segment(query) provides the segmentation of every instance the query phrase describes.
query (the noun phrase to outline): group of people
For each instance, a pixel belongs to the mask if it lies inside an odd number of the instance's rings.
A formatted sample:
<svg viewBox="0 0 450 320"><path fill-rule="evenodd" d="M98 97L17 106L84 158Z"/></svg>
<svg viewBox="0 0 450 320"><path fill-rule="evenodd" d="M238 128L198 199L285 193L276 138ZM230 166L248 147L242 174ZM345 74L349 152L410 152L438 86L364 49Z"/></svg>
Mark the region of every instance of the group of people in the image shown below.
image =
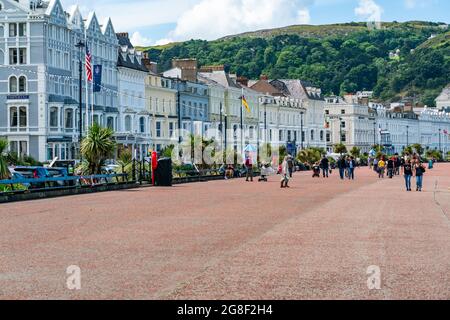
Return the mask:
<svg viewBox="0 0 450 320"><path fill-rule="evenodd" d="M380 179L384 179L387 172L388 178L393 179L393 177L399 175L403 174L405 181L406 189L408 192L412 191L412 179L414 175L416 178L416 191L421 192L423 187L423 177L426 171L425 167L419 156L415 155L411 157L401 157L397 154L391 157L382 156L378 159L373 159L370 165L377 174Z"/></svg>
<svg viewBox="0 0 450 320"><path fill-rule="evenodd" d="M341 180L343 180L347 177L350 181L355 179L355 170L357 166L357 162L354 157L350 156L346 156L348 157L340 157L337 162L336 165L339 170L339 172Z"/></svg>

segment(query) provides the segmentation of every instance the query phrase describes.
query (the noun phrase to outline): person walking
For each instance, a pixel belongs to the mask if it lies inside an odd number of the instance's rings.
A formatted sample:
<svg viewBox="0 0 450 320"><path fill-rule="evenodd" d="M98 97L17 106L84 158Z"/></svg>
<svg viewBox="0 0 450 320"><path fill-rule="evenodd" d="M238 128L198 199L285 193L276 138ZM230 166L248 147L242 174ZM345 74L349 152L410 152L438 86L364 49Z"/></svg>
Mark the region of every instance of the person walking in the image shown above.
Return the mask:
<svg viewBox="0 0 450 320"><path fill-rule="evenodd" d="M321 166L323 173L323 178L329 178L329 169L330 165L329 160L326 156L327 155L324 155L321 161Z"/></svg>
<svg viewBox="0 0 450 320"><path fill-rule="evenodd" d="M403 164L399 155L400 154L396 154L395 157L395 173L396 175L400 175L400 169L403 165Z"/></svg>
<svg viewBox="0 0 450 320"><path fill-rule="evenodd" d="M282 175L281 184L281 188L289 188L289 186L288 184L290 179L289 172L288 156L286 156L283 161L281 167L281 177Z"/></svg>
<svg viewBox="0 0 450 320"><path fill-rule="evenodd" d="M346 161L344 157L340 157L337 163L341 180L344 180L345 178L346 165Z"/></svg>
<svg viewBox="0 0 450 320"><path fill-rule="evenodd" d="M293 155L288 154L287 163L288 163L289 177L292 178L293 176L294 164L294 160L292 156Z"/></svg>
<svg viewBox="0 0 450 320"><path fill-rule="evenodd" d="M253 183L253 163L250 155L247 155L245 162L246 172L246 181L248 182L250 178L251 183L252 181Z"/></svg>
<svg viewBox="0 0 450 320"><path fill-rule="evenodd" d="M423 164L419 162L416 168L416 191L422 192L423 182L423 177L426 170Z"/></svg>
<svg viewBox="0 0 450 320"><path fill-rule="evenodd" d="M382 157L378 163L377 167L378 169L378 175L380 179L384 179L386 164L385 160L384 162L384 157Z"/></svg>
<svg viewBox="0 0 450 320"><path fill-rule="evenodd" d="M347 163L348 163L348 179L350 180L354 180L355 176L355 172L356 162L354 158L352 157L350 157Z"/></svg>
<svg viewBox="0 0 450 320"><path fill-rule="evenodd" d="M387 167L388 177L391 179L393 179L395 167L395 163L394 158L390 158L387 162Z"/></svg>
<svg viewBox="0 0 450 320"><path fill-rule="evenodd" d="M413 174L413 170L412 165L410 160L407 160L403 167L403 171L405 180L406 188L408 192L412 191L411 188L411 182Z"/></svg>

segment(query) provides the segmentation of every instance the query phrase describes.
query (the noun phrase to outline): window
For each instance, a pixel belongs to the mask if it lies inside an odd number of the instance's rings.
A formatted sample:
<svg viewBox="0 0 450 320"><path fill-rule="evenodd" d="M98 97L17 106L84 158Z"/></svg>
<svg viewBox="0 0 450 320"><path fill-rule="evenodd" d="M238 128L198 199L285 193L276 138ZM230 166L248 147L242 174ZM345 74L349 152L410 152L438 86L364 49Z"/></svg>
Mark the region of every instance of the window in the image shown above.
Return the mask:
<svg viewBox="0 0 450 320"><path fill-rule="evenodd" d="M107 127L112 130L114 130L114 118L112 117L108 117L107 120Z"/></svg>
<svg viewBox="0 0 450 320"><path fill-rule="evenodd" d="M53 128L57 128L58 126L58 108L56 107L51 107L50 110L49 126Z"/></svg>
<svg viewBox="0 0 450 320"><path fill-rule="evenodd" d="M341 136L341 141L342 143L346 142L346 135L344 132Z"/></svg>
<svg viewBox="0 0 450 320"><path fill-rule="evenodd" d="M11 152L16 154L20 157L23 157L27 155L28 151L28 145L27 141L10 141L9 146L10 146L10 150Z"/></svg>
<svg viewBox="0 0 450 320"><path fill-rule="evenodd" d="M125 130L126 132L130 132L132 131L131 120L131 116L127 115L125 118Z"/></svg>
<svg viewBox="0 0 450 320"><path fill-rule="evenodd" d="M18 124L18 112L17 107L11 107L10 110L10 127L15 128L17 128Z"/></svg>
<svg viewBox="0 0 450 320"><path fill-rule="evenodd" d="M310 134L311 138L311 141L314 141L315 136L314 131L315 130L311 130L311 136Z"/></svg>
<svg viewBox="0 0 450 320"><path fill-rule="evenodd" d="M320 131L320 141L324 141L324 131Z"/></svg>
<svg viewBox="0 0 450 320"><path fill-rule="evenodd" d="M16 64L18 63L18 59L17 50L16 48L10 48L9 51L9 63L12 64Z"/></svg>
<svg viewBox="0 0 450 320"><path fill-rule="evenodd" d="M172 137L174 133L174 124L175 123L171 122L169 124L169 137Z"/></svg>
<svg viewBox="0 0 450 320"><path fill-rule="evenodd" d="M10 23L9 26L9 37L16 37L17 35L17 24L13 23Z"/></svg>
<svg viewBox="0 0 450 320"><path fill-rule="evenodd" d="M9 82L9 91L10 93L14 93L17 92L18 87L17 78L15 76L11 76L13 77L10 77Z"/></svg>
<svg viewBox="0 0 450 320"><path fill-rule="evenodd" d="M346 123L347 122L343 121L341 123L341 128L346 128Z"/></svg>
<svg viewBox="0 0 450 320"><path fill-rule="evenodd" d="M157 121L156 124L156 137L161 137L161 122Z"/></svg>
<svg viewBox="0 0 450 320"><path fill-rule="evenodd" d="M27 62L27 49L25 48L20 48L19 51L19 64L26 64Z"/></svg>
<svg viewBox="0 0 450 320"><path fill-rule="evenodd" d="M66 109L65 112L65 128L68 129L73 129L73 125L74 115L73 109Z"/></svg>
<svg viewBox="0 0 450 320"><path fill-rule="evenodd" d="M19 36L22 37L26 36L27 34L27 27L26 23L19 23Z"/></svg>
<svg viewBox="0 0 450 320"><path fill-rule="evenodd" d="M142 117L139 119L139 123L140 133L145 133L145 119L146 118Z"/></svg>
<svg viewBox="0 0 450 320"><path fill-rule="evenodd" d="M347 113L346 112L345 109L342 109L341 111L341 115L342 113L343 115Z"/></svg>
<svg viewBox="0 0 450 320"><path fill-rule="evenodd" d="M27 108L25 107L11 107L10 110L10 127L15 129L20 128L26 128L27 126Z"/></svg>
<svg viewBox="0 0 450 320"><path fill-rule="evenodd" d="M20 78L19 76L19 92L26 92L27 90L27 80L25 76L21 76Z"/></svg>

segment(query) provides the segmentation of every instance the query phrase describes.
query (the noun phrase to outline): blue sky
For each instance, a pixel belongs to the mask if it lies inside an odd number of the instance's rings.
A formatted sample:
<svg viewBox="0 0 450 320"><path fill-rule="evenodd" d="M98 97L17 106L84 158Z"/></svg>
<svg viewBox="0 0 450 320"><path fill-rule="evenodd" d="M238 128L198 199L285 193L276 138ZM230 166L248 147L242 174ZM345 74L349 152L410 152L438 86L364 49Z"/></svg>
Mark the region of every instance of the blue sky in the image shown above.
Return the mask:
<svg viewBox="0 0 450 320"><path fill-rule="evenodd" d="M446 0L129 0L125 1L121 0L61 0L67 11L70 5L79 4L84 13L95 10L100 19L111 16L117 32L128 31L135 45L145 45L162 44L173 41L180 41L193 38L209 40L232 34L260 29L278 27L295 24L325 24L355 21L394 21L423 20L450 23L450 1Z"/></svg>

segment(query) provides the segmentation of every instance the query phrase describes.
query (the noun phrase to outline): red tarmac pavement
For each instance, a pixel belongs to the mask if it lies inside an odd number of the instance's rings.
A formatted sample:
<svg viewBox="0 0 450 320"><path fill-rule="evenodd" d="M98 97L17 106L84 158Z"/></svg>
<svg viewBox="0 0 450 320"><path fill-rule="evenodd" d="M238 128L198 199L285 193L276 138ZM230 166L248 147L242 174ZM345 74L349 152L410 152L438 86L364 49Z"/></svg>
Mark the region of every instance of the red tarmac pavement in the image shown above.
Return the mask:
<svg viewBox="0 0 450 320"><path fill-rule="evenodd" d="M380 180L367 168L357 169L357 181L340 181L335 172L330 179L312 179L309 173L297 174L291 182L291 189L280 190L278 177L272 177L269 183L248 183L238 180L179 185L172 188L147 188L0 205L0 299L450 299L450 165L438 165L436 169L426 172L423 193L405 192L402 177ZM66 288L66 267L77 264L81 269L81 290L71 291ZM381 290L368 290L366 269L373 264L381 269Z"/></svg>

